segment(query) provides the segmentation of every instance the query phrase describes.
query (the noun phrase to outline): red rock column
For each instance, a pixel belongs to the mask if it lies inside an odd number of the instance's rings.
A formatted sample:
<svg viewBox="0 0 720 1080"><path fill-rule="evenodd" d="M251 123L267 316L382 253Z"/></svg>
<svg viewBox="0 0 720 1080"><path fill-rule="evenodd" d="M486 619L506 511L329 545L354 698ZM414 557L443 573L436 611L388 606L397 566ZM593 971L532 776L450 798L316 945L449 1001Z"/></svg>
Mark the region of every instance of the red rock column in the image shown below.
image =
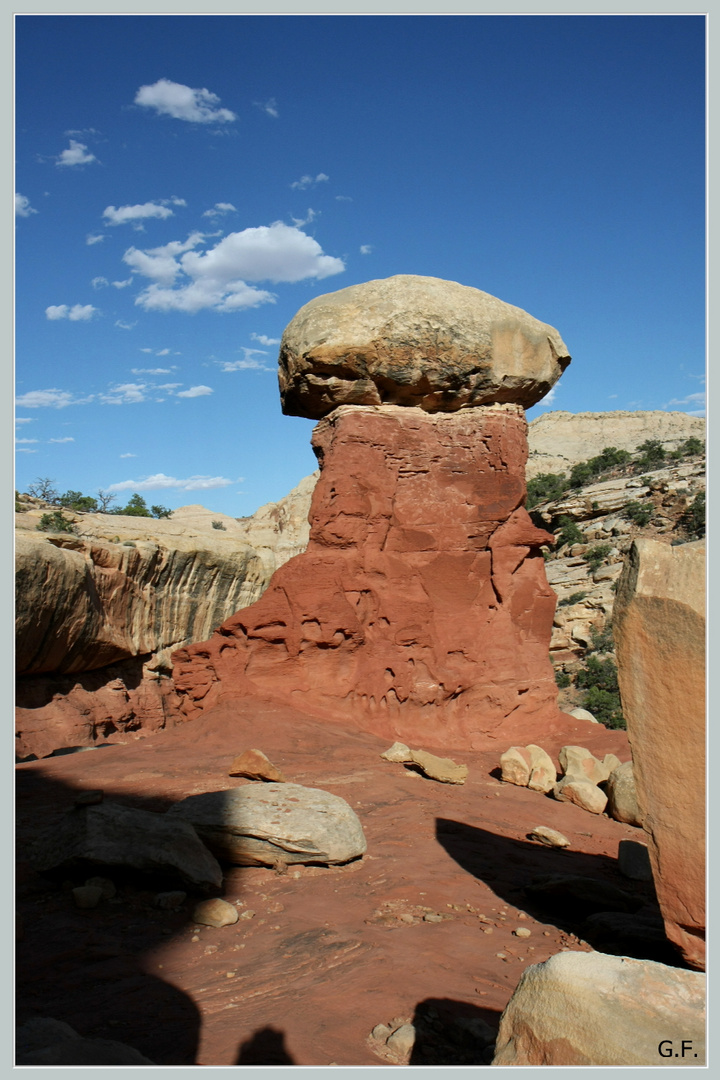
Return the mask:
<svg viewBox="0 0 720 1080"><path fill-rule="evenodd" d="M490 739L543 731L558 718L556 687L548 653L556 597L547 584L540 546L553 538L533 525L524 508L527 429L521 406L505 404L430 415L417 407L342 405L317 424L312 440L323 470L313 495L309 549L278 569L262 599L228 619L209 641L175 652L174 680L188 718L224 699L250 694L286 703L319 717L347 720L364 730L428 746L484 748Z"/></svg>

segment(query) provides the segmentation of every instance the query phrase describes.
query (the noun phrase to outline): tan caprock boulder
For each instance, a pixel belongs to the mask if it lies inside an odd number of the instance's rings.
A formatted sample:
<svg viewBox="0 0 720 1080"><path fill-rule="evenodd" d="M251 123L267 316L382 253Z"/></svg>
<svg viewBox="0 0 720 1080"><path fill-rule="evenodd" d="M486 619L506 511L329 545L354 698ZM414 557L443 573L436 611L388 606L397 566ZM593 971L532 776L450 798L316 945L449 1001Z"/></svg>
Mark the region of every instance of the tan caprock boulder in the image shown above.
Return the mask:
<svg viewBox="0 0 720 1080"><path fill-rule="evenodd" d="M642 807L656 891L668 935L691 966L704 969L705 942L705 541L673 547L645 539L634 542L619 582L613 620L620 691L631 749L638 804Z"/></svg>
<svg viewBox="0 0 720 1080"><path fill-rule="evenodd" d="M660 963L600 953L564 951L526 969L502 1016L492 1066L623 1066L627 1067L688 1066L705 1064L705 975L675 968Z"/></svg>
<svg viewBox="0 0 720 1080"><path fill-rule="evenodd" d="M525 312L478 289L432 277L399 275L356 285L315 298L305 305L287 326L281 342L279 380L284 413L320 419L342 404L369 405L394 404L420 407L429 412L453 412L464 406L512 402L528 408L544 397L571 361L559 332Z"/></svg>

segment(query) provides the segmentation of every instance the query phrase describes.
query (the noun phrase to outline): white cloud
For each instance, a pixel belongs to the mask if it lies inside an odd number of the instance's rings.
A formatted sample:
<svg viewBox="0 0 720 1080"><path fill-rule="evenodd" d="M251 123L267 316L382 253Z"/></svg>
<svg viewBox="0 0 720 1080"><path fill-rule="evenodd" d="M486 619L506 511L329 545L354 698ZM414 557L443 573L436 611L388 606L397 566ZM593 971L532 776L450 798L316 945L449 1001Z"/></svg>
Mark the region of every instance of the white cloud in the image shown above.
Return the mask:
<svg viewBox="0 0 720 1080"><path fill-rule="evenodd" d="M318 216L318 212L317 212L311 208L308 208L305 218L298 219L293 217L292 220L294 225L299 228L310 223Z"/></svg>
<svg viewBox="0 0 720 1080"><path fill-rule="evenodd" d="M104 404L120 405L132 403L139 403L147 400L146 392L148 388L146 384L130 383L115 386L111 386L109 393L99 394L100 401Z"/></svg>
<svg viewBox="0 0 720 1080"><path fill-rule="evenodd" d="M135 368L131 369L133 374L148 374L153 375L170 374L177 368L171 368L139 369Z"/></svg>
<svg viewBox="0 0 720 1080"><path fill-rule="evenodd" d="M664 409L678 409L691 415L704 417L706 412L706 395L705 390L687 395L684 399L672 399L666 404L661 407Z"/></svg>
<svg viewBox="0 0 720 1080"><path fill-rule="evenodd" d="M83 398L76 398L69 392L53 388L54 389L41 390L28 392L16 398L16 405L29 408L46 407L63 408L75 404L84 404L93 400L93 395Z"/></svg>
<svg viewBox="0 0 720 1080"><path fill-rule="evenodd" d="M352 198L344 195L336 195L335 198L338 201L354 201Z"/></svg>
<svg viewBox="0 0 720 1080"><path fill-rule="evenodd" d="M92 305L84 305L76 304L71 307L65 304L61 305L54 305L48 306L45 310L46 318L52 321L68 318L71 321L88 321L97 313L97 309Z"/></svg>
<svg viewBox="0 0 720 1080"><path fill-rule="evenodd" d="M19 193L16 193L14 198L15 202L15 216L28 217L31 215L39 212L31 207L29 199L25 196Z"/></svg>
<svg viewBox="0 0 720 1080"><path fill-rule="evenodd" d="M303 175L300 179L293 182L289 185L292 189L303 190L318 183L329 181L329 176L321 172L317 174L314 178L309 175Z"/></svg>
<svg viewBox="0 0 720 1080"><path fill-rule="evenodd" d="M111 492L129 491L144 491L174 489L189 491L214 489L228 486L235 481L221 477L213 477L202 475L195 475L185 479L178 479L159 473L138 481L129 480L110 485L107 490Z"/></svg>
<svg viewBox="0 0 720 1080"><path fill-rule="evenodd" d="M277 108L277 103L275 98L271 98L264 102L253 102L254 106L258 107L269 115L275 118L279 118L279 112Z"/></svg>
<svg viewBox="0 0 720 1080"><path fill-rule="evenodd" d="M541 400L538 404L542 407L546 407L554 403L557 389L559 384L557 384L551 388L551 389Z"/></svg>
<svg viewBox="0 0 720 1080"><path fill-rule="evenodd" d="M259 335L255 333L250 333L251 340L255 340L266 346L273 346L281 344L281 339L271 338L265 335Z"/></svg>
<svg viewBox="0 0 720 1080"><path fill-rule="evenodd" d="M29 438L16 438L15 441L16 444L33 444L38 443L39 439Z"/></svg>
<svg viewBox="0 0 720 1080"><path fill-rule="evenodd" d="M123 280L113 281L112 284L115 288L119 289L123 289L131 285L133 281L132 275L130 278Z"/></svg>
<svg viewBox="0 0 720 1080"><path fill-rule="evenodd" d="M132 323L128 323L121 320L115 320L117 321L113 324L117 327L126 330L130 330L134 328L137 324L137 322Z"/></svg>
<svg viewBox="0 0 720 1080"><path fill-rule="evenodd" d="M216 361L224 373L232 372L240 370L271 370L263 362L247 356L244 360L240 360L232 362L228 361Z"/></svg>
<svg viewBox="0 0 720 1080"><path fill-rule="evenodd" d="M137 454L129 452L128 453L124 453L120 455L119 455L121 459L133 458L137 456Z"/></svg>
<svg viewBox="0 0 720 1080"><path fill-rule="evenodd" d="M170 350L169 348L165 348L158 351L157 351L155 355L160 356L170 355Z"/></svg>
<svg viewBox="0 0 720 1080"><path fill-rule="evenodd" d="M172 383L160 384L157 387L157 389L166 391L171 392L183 384L179 382Z"/></svg>
<svg viewBox="0 0 720 1080"><path fill-rule="evenodd" d="M107 206L102 215L108 225L113 226L136 222L152 218L165 219L173 215L173 211L167 206L165 200L159 202L147 202L143 204L128 205L117 208L113 205Z"/></svg>
<svg viewBox="0 0 720 1080"><path fill-rule="evenodd" d="M134 302L148 310L178 310L193 312L208 308L220 311L234 311L276 301L273 294L248 285L247 281L295 282L311 278L321 279L342 272L346 266L341 259L324 254L316 240L294 227L276 221L270 227L262 226L228 234L213 248L205 252L190 251L200 242L203 234L193 234L184 242L176 242L144 252L131 247L122 258L138 272L155 280ZM185 275L178 288L171 288L179 274Z"/></svg>
<svg viewBox="0 0 720 1080"><path fill-rule="evenodd" d="M210 387L203 385L200 385L189 388L188 390L179 392L176 396L186 398L192 398L209 395L214 392Z"/></svg>
<svg viewBox="0 0 720 1080"><path fill-rule="evenodd" d="M15 417L15 423L17 424L28 423L33 422L35 418L29 417L25 418Z"/></svg>
<svg viewBox="0 0 720 1080"><path fill-rule="evenodd" d="M93 245L103 241L105 237L104 234L88 234L86 238L86 245Z"/></svg>
<svg viewBox="0 0 720 1080"><path fill-rule="evenodd" d="M235 121L236 117L229 109L215 107L220 103L220 98L206 89L193 89L183 84L179 84L166 79L160 79L155 84L141 86L134 99L135 104L154 109L160 115L164 115L194 123L222 123Z"/></svg>
<svg viewBox="0 0 720 1080"><path fill-rule="evenodd" d="M371 253L373 249L371 245L361 245L359 250L361 254L365 255Z"/></svg>
<svg viewBox="0 0 720 1080"><path fill-rule="evenodd" d="M96 289L108 286L109 284L108 280L101 276L99 276L92 279L91 285Z"/></svg>
<svg viewBox="0 0 720 1080"><path fill-rule="evenodd" d="M31 449L27 447L18 447L16 452L21 452L34 453L38 452L34 449Z"/></svg>
<svg viewBox="0 0 720 1080"><path fill-rule="evenodd" d="M51 443L66 443L75 441L74 437L68 437L52 438L48 441Z"/></svg>
<svg viewBox="0 0 720 1080"><path fill-rule="evenodd" d="M89 152L86 145L70 138L70 146L61 153L55 163L59 166L75 166L87 164L97 160L95 156Z"/></svg>
<svg viewBox="0 0 720 1080"><path fill-rule="evenodd" d="M237 212L237 208L233 204L220 202L215 204L214 208L205 211L202 216L209 217L223 216L224 215L231 212Z"/></svg>

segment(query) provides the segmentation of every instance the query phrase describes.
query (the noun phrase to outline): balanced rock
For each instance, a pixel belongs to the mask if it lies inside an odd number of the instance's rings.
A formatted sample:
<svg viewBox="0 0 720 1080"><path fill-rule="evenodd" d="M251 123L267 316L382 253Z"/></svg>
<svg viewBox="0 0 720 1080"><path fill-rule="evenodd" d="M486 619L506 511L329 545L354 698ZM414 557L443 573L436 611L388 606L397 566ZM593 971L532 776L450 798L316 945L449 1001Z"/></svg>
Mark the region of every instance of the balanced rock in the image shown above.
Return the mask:
<svg viewBox="0 0 720 1080"><path fill-rule="evenodd" d="M191 825L181 819L107 802L98 805L76 808L65 815L61 822L36 844L31 860L35 869L41 873L86 864L96 864L108 867L125 867L149 873L167 875L202 890L219 887L222 882L222 871L215 858L201 841ZM102 889L95 889L99 900Z"/></svg>
<svg viewBox="0 0 720 1080"><path fill-rule="evenodd" d="M190 796L174 805L165 815L169 820L190 823L214 854L236 865L339 864L358 857L366 851L366 841L359 819L346 801L328 792L295 784L273 782Z"/></svg>
<svg viewBox="0 0 720 1080"><path fill-rule="evenodd" d="M255 780L284 783L286 779L280 770L273 765L262 751L255 749L251 749L244 752L233 760L227 775L247 778Z"/></svg>
<svg viewBox="0 0 720 1080"><path fill-rule="evenodd" d="M705 1064L705 979L701 974L670 967L659 963L597 953L565 951L525 970L501 1018L493 1066L571 1066L672 1067ZM691 1047L680 1061L680 1047Z"/></svg>
<svg viewBox="0 0 720 1080"><path fill-rule="evenodd" d="M610 774L604 786L608 799L608 804L607 808L609 816L618 821L642 828L642 814L638 804L634 774L633 761L628 761L615 768Z"/></svg>
<svg viewBox="0 0 720 1080"><path fill-rule="evenodd" d="M402 275L349 287L311 300L297 313L284 332L280 349L280 389L284 413L318 419L344 404L417 406L429 412L452 412L468 406L509 402L531 407L549 391L570 362L568 351L556 330L519 309L477 289L437 278Z"/></svg>
<svg viewBox="0 0 720 1080"><path fill-rule="evenodd" d="M706 731L705 700L705 542L674 546L643 539L634 541L619 582L613 618L620 691L628 730L638 802L642 810L656 892L668 934L690 966L705 969L705 753Z"/></svg>

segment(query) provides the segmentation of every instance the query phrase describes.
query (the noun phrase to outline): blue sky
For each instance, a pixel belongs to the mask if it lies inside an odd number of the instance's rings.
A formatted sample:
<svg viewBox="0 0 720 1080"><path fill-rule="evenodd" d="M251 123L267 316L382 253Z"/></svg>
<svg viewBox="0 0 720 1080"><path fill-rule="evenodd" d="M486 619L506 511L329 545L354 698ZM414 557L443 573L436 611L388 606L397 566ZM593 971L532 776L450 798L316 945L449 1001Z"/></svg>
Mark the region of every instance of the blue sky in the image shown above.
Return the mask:
<svg viewBox="0 0 720 1080"><path fill-rule="evenodd" d="M281 415L276 376L278 341L294 313L315 295L398 273L427 274L478 287L557 327L574 360L553 394L529 412L655 409L704 412L705 332L705 23L700 16L177 16L20 16L16 22L16 334L17 488L24 490L37 476L52 477L60 490L114 490L121 504L135 491L172 509L193 502L238 517L284 495L316 465L309 444L312 421Z"/></svg>

